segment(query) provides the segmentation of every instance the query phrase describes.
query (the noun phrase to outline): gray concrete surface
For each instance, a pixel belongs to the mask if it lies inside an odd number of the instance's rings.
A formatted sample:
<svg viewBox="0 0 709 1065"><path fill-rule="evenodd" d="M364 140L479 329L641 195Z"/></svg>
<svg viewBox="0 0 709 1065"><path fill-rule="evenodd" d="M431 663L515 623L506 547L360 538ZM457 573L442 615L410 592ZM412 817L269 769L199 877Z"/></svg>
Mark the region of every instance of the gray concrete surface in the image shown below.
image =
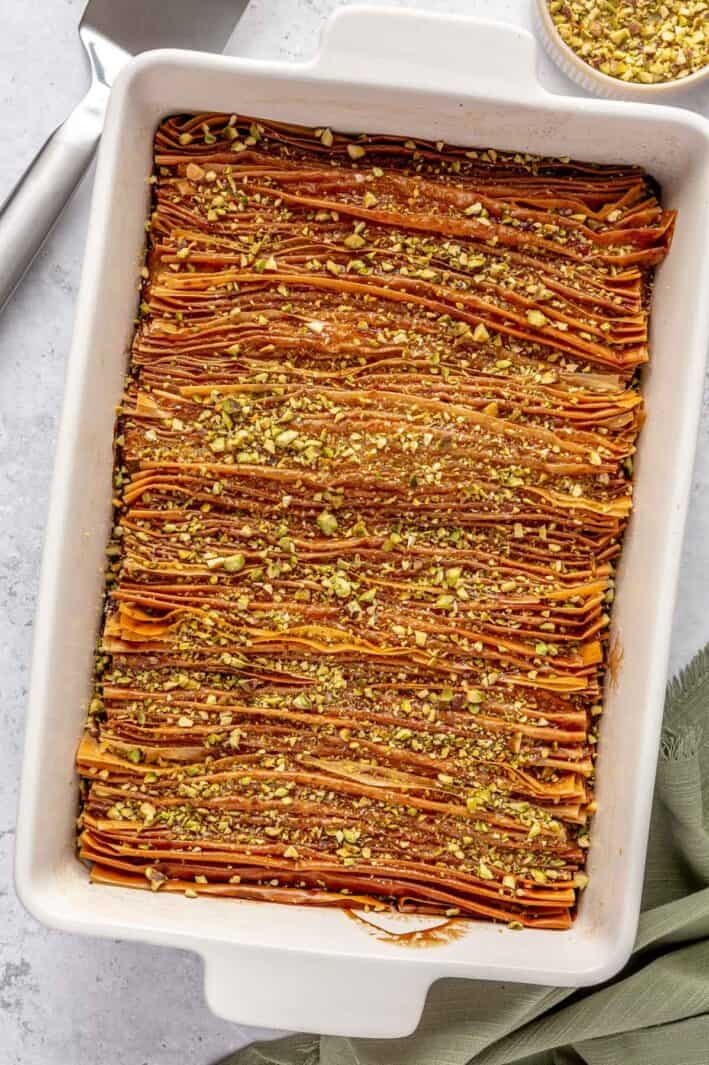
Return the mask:
<svg viewBox="0 0 709 1065"><path fill-rule="evenodd" d="M12 872L16 794L22 746L32 627L53 449L62 397L64 360L68 348L86 224L90 180L85 181L0 323L0 742L0 1065L207 1065L247 1040L250 1034L213 1018L203 1003L201 963L195 956L136 944L93 940L48 931L26 914L14 895ZM79 98L87 75L75 31L83 0L0 0L0 200L53 127ZM709 563L709 404L705 404L672 649L672 667L679 668L709 637L707 598ZM337 0L253 0L228 49L243 55L297 59L314 53L322 20ZM528 25L530 0L409 0L409 6L483 14ZM569 91L568 84L542 60L542 77L553 90ZM707 111L707 100L693 100L692 105Z"/></svg>

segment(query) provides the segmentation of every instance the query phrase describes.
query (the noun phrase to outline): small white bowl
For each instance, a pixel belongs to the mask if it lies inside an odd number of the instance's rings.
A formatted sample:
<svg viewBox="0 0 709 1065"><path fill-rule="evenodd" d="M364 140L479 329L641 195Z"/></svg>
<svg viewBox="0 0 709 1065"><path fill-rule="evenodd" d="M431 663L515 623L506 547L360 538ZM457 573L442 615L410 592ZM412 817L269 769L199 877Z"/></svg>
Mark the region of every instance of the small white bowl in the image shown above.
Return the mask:
<svg viewBox="0 0 709 1065"><path fill-rule="evenodd" d="M536 26L546 51L562 72L588 92L606 98L611 98L663 102L681 93L688 92L709 80L709 64L687 77L669 81L647 84L632 81L628 82L602 73L594 68L578 55L562 38L549 11L547 0L533 0Z"/></svg>

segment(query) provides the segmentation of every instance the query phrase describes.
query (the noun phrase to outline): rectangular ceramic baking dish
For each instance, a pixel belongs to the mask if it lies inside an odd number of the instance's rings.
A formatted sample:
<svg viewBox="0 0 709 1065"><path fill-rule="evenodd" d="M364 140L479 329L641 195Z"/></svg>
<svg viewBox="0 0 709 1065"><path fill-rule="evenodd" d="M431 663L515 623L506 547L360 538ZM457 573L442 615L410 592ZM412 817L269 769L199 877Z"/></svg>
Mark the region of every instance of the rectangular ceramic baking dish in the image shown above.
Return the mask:
<svg viewBox="0 0 709 1065"><path fill-rule="evenodd" d="M328 23L317 59L298 65L166 51L143 54L125 69L114 88L100 152L57 456L42 575L17 842L17 887L26 906L40 921L65 930L165 944L198 951L205 959L207 999L215 1013L240 1023L369 1037L399 1037L415 1029L429 985L445 976L577 986L606 980L626 961L636 932L662 709L675 588L701 400L709 315L709 123L675 108L551 96L537 82L535 43L529 34L489 22L382 9L344 8ZM94 887L73 854L78 785L72 766L85 715L103 585L103 554L109 528L113 423L132 333L149 191L153 131L165 114L193 110L224 110L337 129L407 134L454 143L640 164L661 181L665 206L680 209L673 249L657 275L651 337L652 363L643 376L648 418L639 446L635 508L623 558L614 612L613 637L623 656L615 683L609 687L598 760L598 804L590 853L590 883L571 931L521 931L470 922L462 935L422 951L376 936L341 912Z"/></svg>

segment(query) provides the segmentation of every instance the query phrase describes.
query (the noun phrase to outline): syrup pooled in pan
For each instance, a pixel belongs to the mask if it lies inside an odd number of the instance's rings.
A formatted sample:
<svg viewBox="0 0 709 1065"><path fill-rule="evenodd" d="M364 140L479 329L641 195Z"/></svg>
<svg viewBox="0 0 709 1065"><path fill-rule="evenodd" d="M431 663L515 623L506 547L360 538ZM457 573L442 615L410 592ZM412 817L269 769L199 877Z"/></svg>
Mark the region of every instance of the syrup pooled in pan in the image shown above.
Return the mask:
<svg viewBox="0 0 709 1065"><path fill-rule="evenodd" d="M390 926L395 919L403 920L410 927L411 921L409 915L386 913L387 926L378 922L384 920L382 915L360 910L346 909L344 914L359 926L365 929L367 933L382 942L386 942L405 947L418 948L442 946L461 938L470 931L471 923L468 918L444 918L443 920L432 918L432 923L418 928L408 927L400 931Z"/></svg>

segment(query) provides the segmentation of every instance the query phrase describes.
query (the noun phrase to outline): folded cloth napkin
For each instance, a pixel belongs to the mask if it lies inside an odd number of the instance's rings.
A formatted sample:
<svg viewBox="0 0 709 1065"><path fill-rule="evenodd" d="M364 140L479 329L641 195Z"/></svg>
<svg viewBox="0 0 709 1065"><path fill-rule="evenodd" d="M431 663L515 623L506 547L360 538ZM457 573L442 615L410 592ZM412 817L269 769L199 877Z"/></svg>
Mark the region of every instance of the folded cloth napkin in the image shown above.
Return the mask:
<svg viewBox="0 0 709 1065"><path fill-rule="evenodd" d="M398 1040L374 1040L296 1035L248 1047L222 1061L224 1065L507 1065L709 1065L709 750L704 722L709 715L709 644L667 688L661 751L657 775L641 917L633 955L625 969L611 982L588 990L454 980L440 981L431 989L420 1025L412 1036Z"/></svg>

